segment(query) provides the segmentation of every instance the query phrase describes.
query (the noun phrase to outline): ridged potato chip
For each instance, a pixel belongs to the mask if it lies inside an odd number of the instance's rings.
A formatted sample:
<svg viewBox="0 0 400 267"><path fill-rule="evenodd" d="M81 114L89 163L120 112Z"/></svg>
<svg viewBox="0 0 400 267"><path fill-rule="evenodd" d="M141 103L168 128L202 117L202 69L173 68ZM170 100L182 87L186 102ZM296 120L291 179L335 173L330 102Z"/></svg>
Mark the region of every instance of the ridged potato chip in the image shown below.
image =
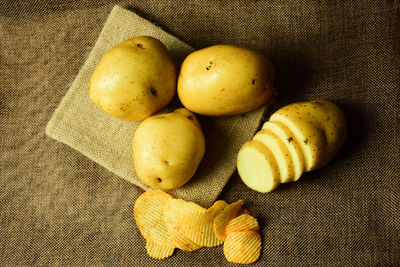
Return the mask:
<svg viewBox="0 0 400 267"><path fill-rule="evenodd" d="M228 236L231 232L250 231L258 231L259 227L257 220L257 219L250 215L244 214L242 214L237 217L232 219L227 225L225 229L226 236L227 234Z"/></svg>
<svg viewBox="0 0 400 267"><path fill-rule="evenodd" d="M205 211L205 209L201 207L196 204L178 199L171 199L164 207L164 218L167 228L172 240L173 244L178 248L185 251L193 251L198 249L202 247L202 246L195 243L187 237L182 228L183 223L185 214L189 212L193 209L200 211Z"/></svg>
<svg viewBox="0 0 400 267"><path fill-rule="evenodd" d="M171 195L159 190L144 192L136 201L134 207L134 218L141 233L146 240L146 246L147 254L152 258L161 260L171 256L176 248L186 251L194 251L204 246L209 247L218 246L225 242L223 250L228 261L235 263L247 264L255 261L259 258L261 251L261 238L258 232L259 228L257 220L249 214L248 210L242 208L243 204L242 200L229 204L222 200L216 201L210 208L206 209L195 203L173 198Z"/></svg>
<svg viewBox="0 0 400 267"><path fill-rule="evenodd" d="M213 228L214 226L214 231L217 238L223 241L224 241L226 236L225 233L225 229L230 220L236 217L239 213L243 204L243 200L240 200L230 204L221 211L218 214L215 218Z"/></svg>
<svg viewBox="0 0 400 267"><path fill-rule="evenodd" d="M225 240L224 247L224 255L228 261L233 263L248 264L255 262L259 258L261 251L261 237L257 232L253 231L245 231L243 232L232 232L227 235Z"/></svg>
<svg viewBox="0 0 400 267"><path fill-rule="evenodd" d="M189 239L193 240L193 242L202 246L210 247L217 246L223 243L223 241L217 238L215 234L213 225L214 221L214 209L210 209L205 211L192 211L187 214L182 225L182 229Z"/></svg>
<svg viewBox="0 0 400 267"><path fill-rule="evenodd" d="M246 209L241 209L241 212L240 210L239 215L245 214L250 215L250 212Z"/></svg>
<svg viewBox="0 0 400 267"><path fill-rule="evenodd" d="M174 199L170 195L162 191L158 190L154 190L145 192L139 196L135 203L134 208L134 218L139 229L144 238L148 241L154 242L161 245L170 247L174 247L169 233L165 224L163 213L164 207L170 199Z"/></svg>
<svg viewBox="0 0 400 267"><path fill-rule="evenodd" d="M146 246L147 254L151 257L155 259L164 259L172 255L174 251L174 248L172 247L164 246L159 244L155 242L146 240Z"/></svg>
<svg viewBox="0 0 400 267"><path fill-rule="evenodd" d="M218 215L222 210L228 206L228 203L222 200L217 200L209 209L210 211L211 209L214 217Z"/></svg>

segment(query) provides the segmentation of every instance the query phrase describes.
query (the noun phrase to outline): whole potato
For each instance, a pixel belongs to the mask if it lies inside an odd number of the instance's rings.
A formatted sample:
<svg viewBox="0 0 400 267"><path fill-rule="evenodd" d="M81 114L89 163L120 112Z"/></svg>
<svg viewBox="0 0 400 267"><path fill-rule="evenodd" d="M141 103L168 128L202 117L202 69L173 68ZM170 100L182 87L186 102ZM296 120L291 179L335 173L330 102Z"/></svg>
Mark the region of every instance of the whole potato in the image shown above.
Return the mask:
<svg viewBox="0 0 400 267"><path fill-rule="evenodd" d="M170 113L152 116L144 120L138 127L134 135L133 142L133 152L134 166L137 174L144 184L157 189L175 189L187 183L196 171L204 155L205 149L205 139L201 127L194 114L187 110L182 108Z"/></svg>
<svg viewBox="0 0 400 267"><path fill-rule="evenodd" d="M89 95L93 102L105 112L122 120L139 121L155 113L164 107L172 100L175 93L177 74L175 66L165 46L158 40L152 37L146 36L141 36L132 38L121 43L114 47L106 53L100 61L91 78L89 84Z"/></svg>
<svg viewBox="0 0 400 267"><path fill-rule="evenodd" d="M178 79L177 91L182 104L188 109L196 113L210 116L233 115L243 113L254 109L266 103L273 93L273 87L274 69L268 59L252 50L244 48L228 45L217 45L193 52L183 62Z"/></svg>

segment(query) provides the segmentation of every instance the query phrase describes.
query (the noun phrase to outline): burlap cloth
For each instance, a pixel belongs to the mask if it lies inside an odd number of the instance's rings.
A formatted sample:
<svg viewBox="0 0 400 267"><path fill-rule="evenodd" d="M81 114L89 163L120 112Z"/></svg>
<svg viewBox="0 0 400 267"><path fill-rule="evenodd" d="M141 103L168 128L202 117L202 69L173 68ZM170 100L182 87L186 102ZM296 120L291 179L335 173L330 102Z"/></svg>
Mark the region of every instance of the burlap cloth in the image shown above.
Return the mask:
<svg viewBox="0 0 400 267"><path fill-rule="evenodd" d="M271 59L277 73L275 85L279 94L269 113L286 104L301 100L320 98L336 102L344 111L349 123L349 137L342 150L329 165L317 171L304 174L298 182L281 186L271 194L261 194L246 188L235 171L218 198L231 202L244 198L246 208L259 219L263 244L261 257L253 266L400 266L400 177L399 124L400 62L399 1L250 1L184 0L138 1L115 1L148 19L192 46L200 48L219 43L241 45L258 50ZM222 248L203 248L190 253L177 250L171 258L161 261L152 260L146 255L145 244L133 220L133 202L144 191L70 147L47 136L44 129L93 49L115 3L106 0L92 1L57 1L7 0L0 3L0 266L233 266L224 259Z"/></svg>
<svg viewBox="0 0 400 267"><path fill-rule="evenodd" d="M129 122L116 119L102 112L89 98L88 89L89 80L98 63L104 54L114 46L123 41L136 36L146 35L155 37L164 43L175 60L177 65L194 49L141 17L117 5L113 9L92 51L47 126L46 133L51 137L72 147L109 170L147 191L152 189L141 182L134 169L132 153L132 137L140 122ZM236 156L241 146L252 137L259 125L267 105L256 110L239 116L209 117L200 118L206 140L206 153L200 165L193 178L185 185L177 189L167 191L175 197L196 202L207 207L214 202L233 173L236 166ZM177 98L165 109L160 112L170 112L182 106Z"/></svg>

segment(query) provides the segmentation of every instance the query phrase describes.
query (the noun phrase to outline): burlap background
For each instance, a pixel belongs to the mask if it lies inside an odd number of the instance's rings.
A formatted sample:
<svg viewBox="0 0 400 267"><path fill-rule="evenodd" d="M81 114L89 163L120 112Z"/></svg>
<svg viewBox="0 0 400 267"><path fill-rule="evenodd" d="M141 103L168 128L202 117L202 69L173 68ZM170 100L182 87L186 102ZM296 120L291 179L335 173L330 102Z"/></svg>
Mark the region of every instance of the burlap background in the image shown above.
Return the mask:
<svg viewBox="0 0 400 267"><path fill-rule="evenodd" d="M270 57L277 71L276 86L281 94L271 111L285 104L300 100L322 98L334 101L342 107L349 121L349 137L344 148L331 164L320 170L305 174L299 182L282 186L271 194L259 194L245 187L235 173L219 197L229 202L243 197L248 209L260 220L263 243L262 257L254 266L400 266L400 219L399 134L400 38L400 3L396 1L366 1L355 3L308 1L216 1L151 0L147 1L119 1L122 5L138 12L197 49L219 43L229 43L257 49ZM106 1L6 1L0 4L0 223L0 265L128 265L137 266L154 265L177 266L229 265L223 257L222 248L204 248L192 253L177 251L173 257L160 262L148 258L144 249L145 243L132 220L132 204L142 190L108 171L73 149L45 136L45 126L88 56L114 4Z"/></svg>

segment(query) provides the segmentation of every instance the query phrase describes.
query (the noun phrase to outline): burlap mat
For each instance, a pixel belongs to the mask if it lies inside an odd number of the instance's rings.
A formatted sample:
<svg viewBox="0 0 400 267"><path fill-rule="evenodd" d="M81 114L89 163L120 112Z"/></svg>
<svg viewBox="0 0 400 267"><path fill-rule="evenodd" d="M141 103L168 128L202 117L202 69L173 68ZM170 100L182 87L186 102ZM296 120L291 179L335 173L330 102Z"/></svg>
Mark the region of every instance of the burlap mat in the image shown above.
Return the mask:
<svg viewBox="0 0 400 267"><path fill-rule="evenodd" d="M151 189L142 183L136 175L133 165L131 147L132 136L139 122L127 122L116 119L100 111L91 101L88 94L88 82L94 70L104 53L117 44L132 37L140 35L149 35L157 38L165 44L178 65L194 49L188 45L141 17L117 5L113 9L95 45L76 78L46 127L46 133L51 137L72 147L114 173L145 190ZM204 117L200 118L206 138L206 154L195 175L185 186L169 192L176 197L194 201L208 207L218 196L235 169L237 153L243 143L250 139L258 127L266 106L253 111L239 116L219 117ZM177 99L161 112L168 112L182 106Z"/></svg>

